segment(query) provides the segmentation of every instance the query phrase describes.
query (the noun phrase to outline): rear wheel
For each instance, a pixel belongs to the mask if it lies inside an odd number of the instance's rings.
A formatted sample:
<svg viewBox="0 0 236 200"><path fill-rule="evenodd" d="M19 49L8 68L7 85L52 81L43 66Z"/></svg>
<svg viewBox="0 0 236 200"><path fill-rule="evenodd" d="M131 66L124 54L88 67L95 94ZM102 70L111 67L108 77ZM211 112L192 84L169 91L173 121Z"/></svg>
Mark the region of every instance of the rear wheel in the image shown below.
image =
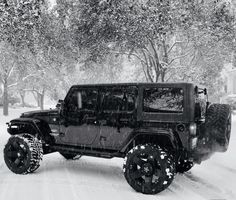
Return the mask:
<svg viewBox="0 0 236 200"><path fill-rule="evenodd" d="M42 159L43 153L42 144L40 140L39 140L34 136L27 134L20 134L22 135L17 135L11 136L11 137L8 141L4 149L4 159L7 166L11 171L17 174L25 174L33 172L40 166L40 162Z"/></svg>
<svg viewBox="0 0 236 200"><path fill-rule="evenodd" d="M161 147L150 144L144 145L139 145L130 150L127 154L124 164L123 168L125 177L130 186L135 190L142 193L147 194L155 194L160 192L167 188L170 185L174 178L175 172L175 165L173 160L171 156L165 151Z"/></svg>

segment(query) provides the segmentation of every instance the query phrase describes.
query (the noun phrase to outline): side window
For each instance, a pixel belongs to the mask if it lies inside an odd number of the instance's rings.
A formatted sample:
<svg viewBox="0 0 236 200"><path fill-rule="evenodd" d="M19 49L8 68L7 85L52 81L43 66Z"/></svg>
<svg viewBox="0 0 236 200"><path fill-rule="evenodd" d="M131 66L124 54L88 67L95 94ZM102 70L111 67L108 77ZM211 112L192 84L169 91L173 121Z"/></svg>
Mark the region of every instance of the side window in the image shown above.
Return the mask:
<svg viewBox="0 0 236 200"><path fill-rule="evenodd" d="M183 93L183 89L179 88L146 88L148 89L144 89L143 98L143 108L144 112L156 112L167 113L182 113L183 111L183 100L184 96Z"/></svg>
<svg viewBox="0 0 236 200"><path fill-rule="evenodd" d="M102 105L103 110L112 111L133 111L135 108L135 104L136 96L135 92L130 91L123 89L112 89L105 92L104 92L103 96Z"/></svg>
<svg viewBox="0 0 236 200"><path fill-rule="evenodd" d="M79 90L78 95L81 96L81 99L77 99L80 100L77 102L81 104L81 108L80 109L90 110L94 110L96 108L97 102L97 98L98 94L97 90L91 89L85 89L87 90L80 91Z"/></svg>
<svg viewBox="0 0 236 200"><path fill-rule="evenodd" d="M85 90L74 91L71 97L70 96L69 105L69 110L71 111L75 111L83 109L84 110L93 110L96 108L97 102L97 97L98 93L97 90L91 89L83 89Z"/></svg>

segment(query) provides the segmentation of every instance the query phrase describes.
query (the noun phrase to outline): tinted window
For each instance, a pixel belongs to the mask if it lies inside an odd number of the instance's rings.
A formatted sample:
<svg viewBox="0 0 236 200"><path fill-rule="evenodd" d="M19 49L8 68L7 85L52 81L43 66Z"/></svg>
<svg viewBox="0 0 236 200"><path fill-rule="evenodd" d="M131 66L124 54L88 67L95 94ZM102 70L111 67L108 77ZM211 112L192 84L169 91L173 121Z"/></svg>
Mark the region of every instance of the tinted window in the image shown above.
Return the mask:
<svg viewBox="0 0 236 200"><path fill-rule="evenodd" d="M103 93L103 97L102 104L103 110L122 111L133 111L135 108L135 99L136 99L134 91L130 91L123 89L112 89Z"/></svg>
<svg viewBox="0 0 236 200"><path fill-rule="evenodd" d="M70 98L69 109L74 111L80 109L94 110L96 108L97 102L97 98L98 92L96 90L90 89L83 89L85 90L74 91L71 97Z"/></svg>
<svg viewBox="0 0 236 200"><path fill-rule="evenodd" d="M183 89L179 88L149 88L144 90L143 108L144 112L175 112L179 113L183 112Z"/></svg>
<svg viewBox="0 0 236 200"><path fill-rule="evenodd" d="M82 109L94 110L96 108L97 102L97 91L95 90L83 90L85 91L81 91L82 105Z"/></svg>

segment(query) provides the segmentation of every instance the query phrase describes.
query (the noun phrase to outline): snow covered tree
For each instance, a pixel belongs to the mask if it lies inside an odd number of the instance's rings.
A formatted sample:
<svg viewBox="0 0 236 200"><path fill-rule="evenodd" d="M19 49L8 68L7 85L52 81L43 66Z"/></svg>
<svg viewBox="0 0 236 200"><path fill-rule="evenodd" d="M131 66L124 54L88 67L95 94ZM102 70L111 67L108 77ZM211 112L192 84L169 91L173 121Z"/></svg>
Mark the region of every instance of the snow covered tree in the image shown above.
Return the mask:
<svg viewBox="0 0 236 200"><path fill-rule="evenodd" d="M1 48L0 73L1 81L3 85L3 111L4 115L8 115L8 89L16 84L16 83L11 84L10 80L16 81L18 79L17 74L13 79L12 75L18 66L18 55L23 48L29 48L33 53L35 45L35 35L37 31L40 26L40 8L42 1L38 0L25 0L21 1L9 0L5 0L0 2L0 36Z"/></svg>
<svg viewBox="0 0 236 200"><path fill-rule="evenodd" d="M146 0L141 1L127 0L118 1L88 0L86 1L78 1L73 3L73 7L69 7L67 13L63 13L67 16L67 21L69 28L73 34L72 36L75 40L75 45L81 48L88 55L88 59L97 62L101 59L112 53L117 55L121 54L138 59L143 68L143 71L148 81L155 82L162 81L166 81L166 74L174 69L186 60L190 62L197 52L198 44L214 47L219 41L228 40L228 35L232 35L232 26L234 19L228 11L228 6L226 2L206 1L176 1L170 0L166 1ZM205 43L201 43L202 37Z"/></svg>

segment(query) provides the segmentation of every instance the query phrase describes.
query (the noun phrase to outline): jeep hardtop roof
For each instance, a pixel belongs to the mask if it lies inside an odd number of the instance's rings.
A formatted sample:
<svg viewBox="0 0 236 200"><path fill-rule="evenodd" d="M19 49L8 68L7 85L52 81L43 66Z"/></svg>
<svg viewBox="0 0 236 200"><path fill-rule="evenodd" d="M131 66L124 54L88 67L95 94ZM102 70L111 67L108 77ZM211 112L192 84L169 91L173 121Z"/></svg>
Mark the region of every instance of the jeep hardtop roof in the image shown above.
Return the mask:
<svg viewBox="0 0 236 200"><path fill-rule="evenodd" d="M190 86L194 86L194 84L192 83L180 82L176 82L160 83L147 83L141 82L138 82L134 83L101 83L95 84L83 84L73 85L71 88L86 87L98 87L115 86L146 86L154 86L169 87L177 87Z"/></svg>

